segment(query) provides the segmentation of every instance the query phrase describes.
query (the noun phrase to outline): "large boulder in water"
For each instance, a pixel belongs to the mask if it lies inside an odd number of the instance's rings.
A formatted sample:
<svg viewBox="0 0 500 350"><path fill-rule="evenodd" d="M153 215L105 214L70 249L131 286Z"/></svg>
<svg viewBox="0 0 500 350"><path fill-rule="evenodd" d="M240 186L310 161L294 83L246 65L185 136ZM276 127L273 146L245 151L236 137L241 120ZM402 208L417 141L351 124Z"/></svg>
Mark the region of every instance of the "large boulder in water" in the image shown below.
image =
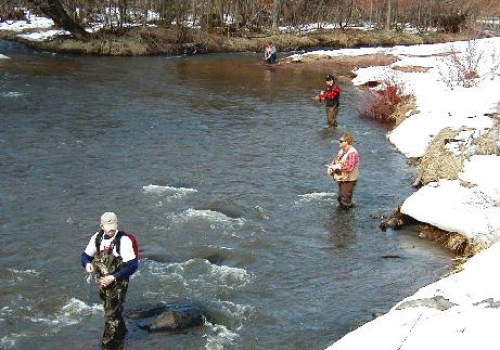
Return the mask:
<svg viewBox="0 0 500 350"><path fill-rule="evenodd" d="M160 331L172 332L181 331L185 329L204 325L207 320L207 310L203 306L191 303L181 302L183 303L166 303L146 308L142 308L131 312L127 315L129 318L141 320L139 327L147 330L150 332L162 332Z"/></svg>
<svg viewBox="0 0 500 350"><path fill-rule="evenodd" d="M142 326L150 332L171 331L176 331L183 330L187 328L195 327L204 325L207 320L203 311L198 309L192 309L188 310L175 310L165 311L150 322Z"/></svg>

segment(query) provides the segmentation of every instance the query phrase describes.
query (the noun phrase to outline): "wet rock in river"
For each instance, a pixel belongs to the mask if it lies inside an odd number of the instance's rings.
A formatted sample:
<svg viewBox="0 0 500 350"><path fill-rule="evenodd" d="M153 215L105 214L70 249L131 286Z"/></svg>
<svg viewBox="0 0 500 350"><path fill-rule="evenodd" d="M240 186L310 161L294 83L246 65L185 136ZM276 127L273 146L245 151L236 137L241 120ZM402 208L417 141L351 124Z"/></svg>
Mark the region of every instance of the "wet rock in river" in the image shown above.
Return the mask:
<svg viewBox="0 0 500 350"><path fill-rule="evenodd" d="M139 327L147 330L150 332L174 332L183 330L194 327L203 326L207 320L207 310L203 306L191 303L163 303L150 307L142 308L130 312L127 316L132 319L140 320Z"/></svg>

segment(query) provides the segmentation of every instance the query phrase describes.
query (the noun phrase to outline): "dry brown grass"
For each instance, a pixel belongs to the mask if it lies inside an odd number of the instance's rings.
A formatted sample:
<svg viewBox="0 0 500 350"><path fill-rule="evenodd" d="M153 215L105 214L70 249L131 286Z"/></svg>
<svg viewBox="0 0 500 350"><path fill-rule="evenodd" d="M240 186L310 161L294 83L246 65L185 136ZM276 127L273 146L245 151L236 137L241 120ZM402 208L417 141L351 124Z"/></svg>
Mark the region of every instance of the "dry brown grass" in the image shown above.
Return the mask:
<svg viewBox="0 0 500 350"><path fill-rule="evenodd" d="M424 185L430 182L436 181L440 179L448 179L453 180L458 178L458 172L463 168L464 157L454 154L445 148L445 146L448 140L453 140L459 132L450 128L446 128L439 133L429 145L424 156L421 159L419 169L422 184Z"/></svg>
<svg viewBox="0 0 500 350"><path fill-rule="evenodd" d="M398 71L409 73L417 73L426 72L430 69L429 67L413 66L393 66L392 69Z"/></svg>
<svg viewBox="0 0 500 350"><path fill-rule="evenodd" d="M421 186L440 179L448 179L453 180L458 178L458 174L462 169L465 160L472 155L500 155L500 148L499 144L500 136L500 120L497 120L494 126L484 134L473 139L472 144L468 146L464 143L459 145L459 150L460 154L453 153L445 147L447 143L453 142L458 134L466 128L459 130L454 130L447 128L440 132L429 145L423 157L414 161L419 168L419 179L415 182ZM463 182L462 185L466 187L470 187L474 185ZM465 147L467 147L467 156L465 153Z"/></svg>
<svg viewBox="0 0 500 350"><path fill-rule="evenodd" d="M462 130L453 130L448 127L439 133L429 145L424 156L420 159L419 166L420 183L423 185L441 179L448 179L453 180L458 178L458 174L462 169L466 157L462 149L458 155L445 148L446 144L453 141ZM487 155L500 155L500 148L497 141L500 140L500 120L486 133L474 139L469 150L474 149L474 154ZM470 184L463 183L464 186L469 186ZM466 147L465 143L461 148Z"/></svg>
<svg viewBox="0 0 500 350"><path fill-rule="evenodd" d="M416 100L414 96L410 95L402 95L400 103L396 105L396 109L390 118L395 121L395 126L397 126L403 122L407 118L413 114L417 113L416 106Z"/></svg>
<svg viewBox="0 0 500 350"><path fill-rule="evenodd" d="M375 30L371 31L365 31L358 34L360 35L359 40L363 45L370 46L381 46L379 45L388 46L394 45L397 43L401 45L414 45L421 44L425 43L425 38L416 34L405 31L381 30Z"/></svg>
<svg viewBox="0 0 500 350"><path fill-rule="evenodd" d="M244 32L223 34L218 32L176 27L169 28L159 27L137 27L125 29L119 34L102 32L94 35L90 42L82 42L76 41L70 37L56 37L52 41L36 42L24 41L8 31L0 31L0 38L4 38L22 41L28 45L37 49L59 52L65 52L104 55L145 55L193 53L230 52L257 52L262 51L265 43L270 40L276 44L280 52L287 52L310 48L346 48L403 45L409 45L470 39L476 37L476 33L462 33L458 36L432 33L421 35L404 31L392 31L380 30L366 31L354 29L342 30L323 30L318 32L305 34L295 33L286 33L274 34L269 31L263 31L259 33ZM364 67L380 58L376 54L371 57L360 58L355 66Z"/></svg>
<svg viewBox="0 0 500 350"><path fill-rule="evenodd" d="M111 40L104 39L100 40L93 40L85 43L69 40L58 46L67 52L80 52L86 54L93 54L98 53L99 55L120 56L139 56L148 54L149 51L148 46L136 41L131 42L124 40L116 40L118 39Z"/></svg>
<svg viewBox="0 0 500 350"><path fill-rule="evenodd" d="M475 154L486 155L500 155L500 147L498 143L500 139L500 120L497 119L495 125L485 134L478 137L473 140L473 144L475 147Z"/></svg>
<svg viewBox="0 0 500 350"><path fill-rule="evenodd" d="M317 64L322 65L329 64L337 66L342 66L352 68L359 68L375 66L386 66L395 62L399 59L392 55L378 53L371 55L348 56L344 55L335 56L323 55L305 55L300 58L300 61L295 61L292 63L298 63ZM286 62L291 62L293 61L287 58Z"/></svg>
<svg viewBox="0 0 500 350"><path fill-rule="evenodd" d="M14 40L18 37L17 36L18 33L13 31L7 30L0 30L0 38L7 40Z"/></svg>

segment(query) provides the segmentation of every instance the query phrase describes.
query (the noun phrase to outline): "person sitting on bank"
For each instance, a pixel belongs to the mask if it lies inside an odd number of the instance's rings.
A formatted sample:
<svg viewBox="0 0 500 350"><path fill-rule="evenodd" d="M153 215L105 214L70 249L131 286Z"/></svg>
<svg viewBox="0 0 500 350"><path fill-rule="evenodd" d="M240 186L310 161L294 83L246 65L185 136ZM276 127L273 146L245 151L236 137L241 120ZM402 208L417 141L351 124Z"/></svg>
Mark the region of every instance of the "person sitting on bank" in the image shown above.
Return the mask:
<svg viewBox="0 0 500 350"><path fill-rule="evenodd" d="M269 41L266 46L265 49L265 59L266 63L271 64L272 64L276 63L277 59L277 49L275 45L270 41Z"/></svg>
<svg viewBox="0 0 500 350"><path fill-rule="evenodd" d="M325 101L325 106L327 123L329 128L333 128L337 127L337 117L339 109L339 105L340 89L335 83L335 78L332 74L325 77L326 85L325 90L322 91L317 95L313 97L314 100L322 102Z"/></svg>

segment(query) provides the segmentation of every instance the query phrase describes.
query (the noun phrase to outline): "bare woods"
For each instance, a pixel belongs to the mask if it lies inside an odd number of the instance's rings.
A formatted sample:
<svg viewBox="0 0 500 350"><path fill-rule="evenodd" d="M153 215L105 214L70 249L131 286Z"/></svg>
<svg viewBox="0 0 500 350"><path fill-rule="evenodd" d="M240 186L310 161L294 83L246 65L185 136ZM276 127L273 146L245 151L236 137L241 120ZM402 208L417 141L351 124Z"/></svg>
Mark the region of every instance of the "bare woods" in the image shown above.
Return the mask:
<svg viewBox="0 0 500 350"><path fill-rule="evenodd" d="M468 26L475 26L479 23L490 23L485 20L500 17L500 3L496 0L465 0L459 1L437 0L432 1L424 0L288 0L163 0L154 1L134 0L105 0L101 1L85 0L8 0L0 5L1 18L8 18L9 14L21 8L43 13L51 18L59 25L69 30L76 36L86 36L77 28L95 22L102 22L110 29L117 31L132 23L144 26L154 24L167 27L174 26L196 27L227 34L240 35L277 30L279 26L288 26L296 30L311 23L318 23L318 28L323 23L334 23L340 28L368 23L374 27L387 29L401 29L409 25L422 31L428 28L438 28L445 31L456 32Z"/></svg>
<svg viewBox="0 0 500 350"><path fill-rule="evenodd" d="M438 0L212 0L158 0L154 1L136 0L10 0L0 2L0 21L30 20L32 14L46 16L52 19L57 27L64 29L71 35L38 42L25 42L34 48L63 52L104 55L188 54L218 52L260 51L268 40L272 40L282 52L317 47L347 48L351 47L405 44L405 45L463 40L484 35L499 35L500 2L496 0L466 0L458 1ZM24 41L6 31L0 31L0 38ZM360 27L370 27L370 31L354 29ZM333 23L336 29L329 29Z"/></svg>

